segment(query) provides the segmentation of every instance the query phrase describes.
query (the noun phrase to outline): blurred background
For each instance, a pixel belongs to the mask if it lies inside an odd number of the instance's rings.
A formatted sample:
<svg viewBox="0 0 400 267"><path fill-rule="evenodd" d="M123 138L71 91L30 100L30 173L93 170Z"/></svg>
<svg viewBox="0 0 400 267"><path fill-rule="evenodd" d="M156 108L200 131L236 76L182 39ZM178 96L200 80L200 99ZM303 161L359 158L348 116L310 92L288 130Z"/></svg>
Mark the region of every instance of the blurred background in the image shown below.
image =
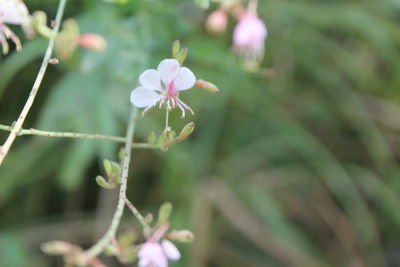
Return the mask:
<svg viewBox="0 0 400 267"><path fill-rule="evenodd" d="M173 229L190 228L196 236L195 243L179 246L184 258L170 266L303 266L400 266L400 164L399 157L400 105L400 0L295 0L260 0L258 11L270 30L260 70L247 72L232 51L232 31L235 21L231 16L226 34L210 35L205 28L205 20L216 5L205 11L197 8L192 0L132 0L122 4L93 0L69 0L64 18L76 18L81 33L91 32L102 35L107 41L107 49L101 53L79 49L68 60L49 66L37 98L24 126L53 131L69 131L124 136L130 108L129 93L138 83L138 77L146 68L155 68L162 59L171 57L171 45L176 38L190 50L185 64L200 78L211 81L219 86L222 93L215 95L197 88L183 93L182 98L197 114L181 120L179 111L171 113L170 124L178 131L191 120L197 125L194 134L168 151L134 150L127 196L144 213L155 213L162 202L170 201L174 204ZM62 266L61 258L44 256L39 245L52 239L61 239L87 247L94 243L109 225L115 206L117 192L101 189L95 182L96 175L105 173L101 163L104 158L116 160L120 144L105 141L56 139L28 136L19 136L0 170L0 266ZM17 117L30 91L47 44L43 37L28 41L18 27L13 29L22 38L23 48L19 53L13 52L0 58L0 123L10 125ZM138 119L135 141L146 141L149 132L162 133L165 113L156 109ZM54 19L58 1L48 0L30 0L25 2L30 11L42 10ZM138 228L137 221L126 211L121 229ZM103 258L109 266L120 266L111 258ZM5 141L8 132L0 132L0 140Z"/></svg>

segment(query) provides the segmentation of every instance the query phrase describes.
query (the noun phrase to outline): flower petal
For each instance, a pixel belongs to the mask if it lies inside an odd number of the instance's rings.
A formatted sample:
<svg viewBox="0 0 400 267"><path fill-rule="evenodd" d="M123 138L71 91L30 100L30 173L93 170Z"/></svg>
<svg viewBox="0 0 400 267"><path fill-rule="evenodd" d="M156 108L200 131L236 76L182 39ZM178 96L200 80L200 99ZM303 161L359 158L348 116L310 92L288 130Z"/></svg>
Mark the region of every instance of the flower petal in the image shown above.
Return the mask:
<svg viewBox="0 0 400 267"><path fill-rule="evenodd" d="M179 62L175 59L166 59L162 61L161 61L157 69L161 75L161 79L165 86L168 87L172 80L174 79L178 72L180 68L180 66Z"/></svg>
<svg viewBox="0 0 400 267"><path fill-rule="evenodd" d="M159 94L149 89L147 89L143 87L138 87L132 91L130 98L131 102L136 106L140 108L147 107L152 105L156 103L159 98Z"/></svg>
<svg viewBox="0 0 400 267"><path fill-rule="evenodd" d="M163 247L164 252L168 258L169 259L175 261L179 260L181 256L180 252L174 244L168 240L163 240L161 243L162 249Z"/></svg>
<svg viewBox="0 0 400 267"><path fill-rule="evenodd" d="M25 5L22 1L10 0L1 0L0 3L0 20L6 23L13 24L21 24L24 17L30 16L28 10Z"/></svg>
<svg viewBox="0 0 400 267"><path fill-rule="evenodd" d="M153 242L145 242L141 247L137 254L139 259L139 267L147 267L151 266L158 267L167 267L168 265L168 261L163 249L159 243Z"/></svg>
<svg viewBox="0 0 400 267"><path fill-rule="evenodd" d="M194 75L192 71L185 67L181 67L183 68L180 68L177 75L175 76L174 81L174 85L177 91L178 90L186 90L191 88L195 85L196 81L195 75Z"/></svg>
<svg viewBox="0 0 400 267"><path fill-rule="evenodd" d="M143 87L154 90L161 90L161 80L160 74L157 70L153 69L149 69L145 71L140 75L139 80L140 83Z"/></svg>

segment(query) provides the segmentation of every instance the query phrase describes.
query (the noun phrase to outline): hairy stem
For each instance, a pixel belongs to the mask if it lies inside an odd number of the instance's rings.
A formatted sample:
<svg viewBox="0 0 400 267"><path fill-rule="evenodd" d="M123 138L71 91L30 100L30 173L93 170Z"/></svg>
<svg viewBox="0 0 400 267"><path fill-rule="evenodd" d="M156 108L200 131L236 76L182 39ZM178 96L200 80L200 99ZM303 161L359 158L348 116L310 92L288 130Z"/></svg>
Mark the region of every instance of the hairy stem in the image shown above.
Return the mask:
<svg viewBox="0 0 400 267"><path fill-rule="evenodd" d="M56 38L60 27L61 21L64 11L67 0L60 0L58 7L55 21L55 25L50 39L40 68L28 98L23 108L8 137L5 142L0 148L0 167L2 163L19 132L22 128L24 121L27 116L34 101L42 81L52 54L53 49Z"/></svg>
<svg viewBox="0 0 400 267"><path fill-rule="evenodd" d="M89 134L70 132L61 132L47 131L30 128L31 129L21 129L17 134L17 136L26 135L30 135L48 137L65 138L88 139L93 139L110 141L122 143L125 143L126 140L125 137L94 134ZM161 147L155 143L151 145L147 143L132 143L132 148L137 148L156 149ZM13 127L1 124L0 125L0 130L7 131L12 131Z"/></svg>
<svg viewBox="0 0 400 267"><path fill-rule="evenodd" d="M126 201L126 195L128 176L128 172L131 159L131 150L133 139L135 127L135 117L137 113L137 109L133 107L131 114L126 136L125 153L122 164L121 183L118 200L117 206L110 225L106 232L100 240L88 250L85 252L84 257L85 257L84 262L86 262L90 259L98 255L111 243L113 238L114 238L122 217ZM142 219L144 217L135 209L138 214L134 214L139 220L141 223L145 223L146 228L149 227Z"/></svg>

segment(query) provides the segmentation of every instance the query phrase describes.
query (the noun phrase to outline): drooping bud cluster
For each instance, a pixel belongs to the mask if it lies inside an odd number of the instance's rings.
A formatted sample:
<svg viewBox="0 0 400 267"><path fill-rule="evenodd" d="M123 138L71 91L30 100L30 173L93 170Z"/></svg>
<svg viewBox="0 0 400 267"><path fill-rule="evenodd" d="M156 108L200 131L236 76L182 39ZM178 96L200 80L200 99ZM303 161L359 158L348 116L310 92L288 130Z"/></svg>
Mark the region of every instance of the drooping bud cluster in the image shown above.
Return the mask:
<svg viewBox="0 0 400 267"><path fill-rule="evenodd" d="M244 1L226 0L221 2L219 9L210 13L206 21L206 27L207 31L213 34L221 34L226 31L228 22L228 12L231 11L237 21L233 31L233 50L243 61L246 68L252 70L257 69L264 54L265 41L268 34L267 28L264 22L257 14L257 7L258 3L257 0L249 0L248 8L244 8L241 3Z"/></svg>

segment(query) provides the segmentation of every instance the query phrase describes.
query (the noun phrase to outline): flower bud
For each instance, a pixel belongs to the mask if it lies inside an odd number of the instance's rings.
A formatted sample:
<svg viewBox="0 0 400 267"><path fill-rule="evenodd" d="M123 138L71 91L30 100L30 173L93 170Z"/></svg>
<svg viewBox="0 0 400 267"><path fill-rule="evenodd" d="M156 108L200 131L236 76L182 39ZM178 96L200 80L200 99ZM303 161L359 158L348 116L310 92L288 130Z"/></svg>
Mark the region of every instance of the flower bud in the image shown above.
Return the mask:
<svg viewBox="0 0 400 267"><path fill-rule="evenodd" d="M223 10L216 10L209 15L206 21L206 28L209 33L220 34L225 32L227 27L228 19L226 12Z"/></svg>
<svg viewBox="0 0 400 267"><path fill-rule="evenodd" d="M187 243L193 242L194 238L194 234L191 231L187 230L173 230L173 231L167 234L167 237L172 240L175 240L180 242Z"/></svg>
<svg viewBox="0 0 400 267"><path fill-rule="evenodd" d="M214 84L210 82L202 80L197 80L196 85L198 87L213 93L218 93L220 92L217 86Z"/></svg>
<svg viewBox="0 0 400 267"><path fill-rule="evenodd" d="M158 217L158 223L161 223L169 219L170 216L173 208L172 204L169 202L165 202L167 203L162 204L159 210Z"/></svg>
<svg viewBox="0 0 400 267"><path fill-rule="evenodd" d="M179 135L179 138L183 138L182 139L186 138L193 132L195 128L195 123L193 122L189 122L191 123L186 124L182 130Z"/></svg>
<svg viewBox="0 0 400 267"><path fill-rule="evenodd" d="M107 46L107 42L106 42L105 38L98 34L90 33L86 33L78 36L78 45L86 49L98 52L101 52L105 50Z"/></svg>
<svg viewBox="0 0 400 267"><path fill-rule="evenodd" d="M56 241L50 241L42 244L41 246L41 250L45 253L49 255L66 255L71 253L75 250L75 246L69 243L68 242L55 240Z"/></svg>

